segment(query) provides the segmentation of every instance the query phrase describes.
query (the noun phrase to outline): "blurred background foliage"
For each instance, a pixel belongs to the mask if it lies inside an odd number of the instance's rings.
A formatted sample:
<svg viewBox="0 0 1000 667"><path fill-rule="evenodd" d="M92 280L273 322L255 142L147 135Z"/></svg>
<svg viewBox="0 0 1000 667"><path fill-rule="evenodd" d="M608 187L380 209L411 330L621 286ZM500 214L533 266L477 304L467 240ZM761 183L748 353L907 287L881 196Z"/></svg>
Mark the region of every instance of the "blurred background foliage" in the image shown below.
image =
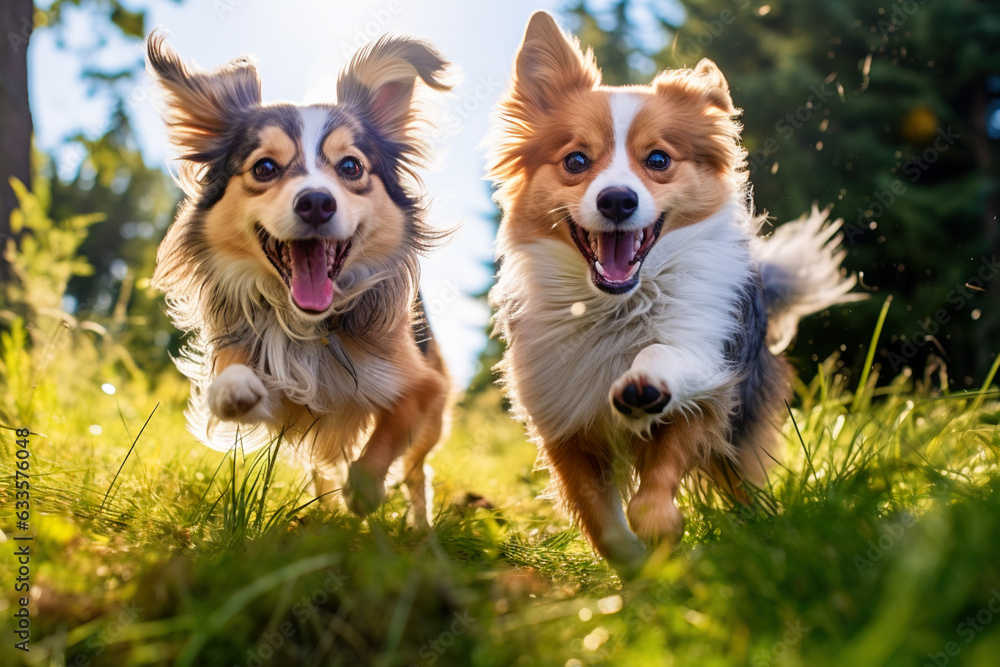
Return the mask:
<svg viewBox="0 0 1000 667"><path fill-rule="evenodd" d="M52 340L53 331L76 332L83 321L118 348L117 362L128 361L119 371L154 378L172 365L167 351L176 352L180 337L163 311L162 298L147 285L154 265L156 247L172 218L181 194L168 173L145 162L131 125L130 111L148 90L136 87L144 72L141 58L119 69L108 70L89 64L98 61L99 47L114 33L140 44L146 32L144 11L129 9L115 0L56 0L43 9L31 7L33 30L61 31L66 7L82 7L106 19L93 47L74 50L83 63L90 94L110 98L112 112L97 136L78 134L66 138L67 149L60 157L34 153L26 140L21 147L29 153L31 168L27 174L15 172L9 163L3 171L11 182L0 187L13 193L23 210L5 211L3 232L12 234L6 241L1 271L7 286L0 297L1 325L8 325L14 315L23 319L35 343ZM26 129L13 108L0 111L4 135L24 134ZM13 41L5 56L26 52L26 44L17 44ZM64 161L76 161L68 175ZM73 48L61 42L61 48Z"/></svg>

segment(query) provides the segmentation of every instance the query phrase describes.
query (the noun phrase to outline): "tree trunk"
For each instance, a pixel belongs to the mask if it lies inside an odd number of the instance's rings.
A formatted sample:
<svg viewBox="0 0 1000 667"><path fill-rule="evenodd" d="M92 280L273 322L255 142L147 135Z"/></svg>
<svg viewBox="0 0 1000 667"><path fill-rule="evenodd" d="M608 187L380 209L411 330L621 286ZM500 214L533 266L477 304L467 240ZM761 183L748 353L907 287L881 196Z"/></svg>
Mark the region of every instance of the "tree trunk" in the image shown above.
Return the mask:
<svg viewBox="0 0 1000 667"><path fill-rule="evenodd" d="M6 44L0 45L0 283L10 278L8 266L2 252L10 235L10 215L17 205L17 201L8 179L14 176L30 186L31 168L31 140L33 128L28 98L27 48L33 27L33 14L34 8L32 0L1 0L0 5L0 24L6 37Z"/></svg>

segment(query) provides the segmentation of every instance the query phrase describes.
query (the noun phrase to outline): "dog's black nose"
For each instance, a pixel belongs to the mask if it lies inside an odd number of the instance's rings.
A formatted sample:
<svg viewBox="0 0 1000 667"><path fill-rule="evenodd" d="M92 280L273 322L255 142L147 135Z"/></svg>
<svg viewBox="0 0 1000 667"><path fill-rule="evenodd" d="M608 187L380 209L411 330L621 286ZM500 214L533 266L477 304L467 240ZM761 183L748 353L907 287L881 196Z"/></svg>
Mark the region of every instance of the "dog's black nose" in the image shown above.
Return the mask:
<svg viewBox="0 0 1000 667"><path fill-rule="evenodd" d="M623 222L635 212L638 206L638 197L634 191L626 187L608 187L601 191L597 198L597 208L607 218L617 223Z"/></svg>
<svg viewBox="0 0 1000 667"><path fill-rule="evenodd" d="M298 195L294 204L294 210L302 221L312 226L317 227L329 221L336 211L336 201L330 193L320 190L307 190Z"/></svg>

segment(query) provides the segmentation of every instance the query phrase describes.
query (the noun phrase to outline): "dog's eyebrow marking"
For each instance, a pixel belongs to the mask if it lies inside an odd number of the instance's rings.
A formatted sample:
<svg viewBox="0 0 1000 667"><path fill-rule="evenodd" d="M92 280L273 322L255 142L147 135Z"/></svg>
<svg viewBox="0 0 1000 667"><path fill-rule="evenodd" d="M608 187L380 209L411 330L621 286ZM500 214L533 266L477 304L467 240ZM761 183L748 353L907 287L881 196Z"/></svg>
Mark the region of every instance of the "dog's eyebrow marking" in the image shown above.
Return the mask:
<svg viewBox="0 0 1000 667"><path fill-rule="evenodd" d="M302 123L295 108L289 105L277 105L262 109L254 125L254 131L258 134L268 127L276 127L283 131L295 145L299 145L302 134Z"/></svg>
<svg viewBox="0 0 1000 667"><path fill-rule="evenodd" d="M260 134L269 127L277 127L289 137L294 145L298 145L301 129L301 125L295 107L285 104L277 104L254 110L250 116L236 125L237 131L235 137L230 141L227 153L211 164L205 178L204 189L196 204L197 208L201 210L209 209L222 198L226 185L233 176L243 172L251 166L245 164L251 154L260 147ZM250 187L250 191L257 191Z"/></svg>
<svg viewBox="0 0 1000 667"><path fill-rule="evenodd" d="M326 122L322 131L318 146L316 160L319 165L332 168L334 166L324 151L323 147L330 135L338 129L345 128L352 134L352 138L357 135L358 131L356 124L348 114L338 108L334 108L329 110Z"/></svg>
<svg viewBox="0 0 1000 667"><path fill-rule="evenodd" d="M357 135L360 129L357 122L347 113L341 109L332 107L329 111L326 123L323 130L322 142L325 142L326 138L335 130L344 127L354 135Z"/></svg>
<svg viewBox="0 0 1000 667"><path fill-rule="evenodd" d="M267 109L270 124L274 124L278 126L295 142L299 141L302 131L302 123L295 110L294 107L283 105Z"/></svg>
<svg viewBox="0 0 1000 667"><path fill-rule="evenodd" d="M296 109L288 105L276 105L262 109L246 128L244 134L247 138L238 152L234 154L235 163L249 168L251 165L243 165L253 152L260 148L262 134L270 128L275 128L284 133L295 147L296 152L284 167L288 169L301 160L300 140L302 127Z"/></svg>

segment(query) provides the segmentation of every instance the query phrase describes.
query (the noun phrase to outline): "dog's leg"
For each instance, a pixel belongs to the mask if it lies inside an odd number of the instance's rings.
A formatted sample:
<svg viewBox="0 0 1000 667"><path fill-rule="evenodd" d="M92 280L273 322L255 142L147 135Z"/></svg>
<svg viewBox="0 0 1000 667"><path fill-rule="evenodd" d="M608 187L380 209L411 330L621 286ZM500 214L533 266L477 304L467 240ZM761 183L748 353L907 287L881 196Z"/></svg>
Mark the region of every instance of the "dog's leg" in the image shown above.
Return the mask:
<svg viewBox="0 0 1000 667"><path fill-rule="evenodd" d="M672 544L678 542L683 534L684 518L674 502L680 483L691 467L703 436L704 418L698 417L690 419L682 419L657 429L651 442L644 442L637 453L636 467L641 485L627 507L630 526L642 540L651 545L667 542Z"/></svg>
<svg viewBox="0 0 1000 667"><path fill-rule="evenodd" d="M406 476L403 481L406 488L408 498L410 502L410 510L409 515L413 526L419 530L425 530L430 528L431 524L430 508L428 504L429 489L428 489L424 458L407 455L404 459L404 465L406 472Z"/></svg>
<svg viewBox="0 0 1000 667"><path fill-rule="evenodd" d="M344 488L344 499L349 509L362 516L374 511L385 498L385 479L391 464L412 446L426 454L436 441L425 437L424 430L434 432L433 428L423 429L433 421L424 418L430 403L444 394L445 388L441 377L429 374L423 381L417 383L403 395L395 406L377 416L376 425L361 455L349 468L347 481ZM423 456L419 456L422 466ZM426 517L426 504L424 510Z"/></svg>
<svg viewBox="0 0 1000 667"><path fill-rule="evenodd" d="M339 494L342 484L338 484L335 476L330 470L316 466L309 469L309 472L314 494L325 506L332 509L336 508Z"/></svg>
<svg viewBox="0 0 1000 667"><path fill-rule="evenodd" d="M642 349L637 355L630 369L614 382L609 393L609 401L629 428L643 435L649 434L652 425L675 413L684 412L694 407L698 400L708 398L722 390L732 379L725 369L700 359L690 352L664 344L653 344Z"/></svg>
<svg viewBox="0 0 1000 667"><path fill-rule="evenodd" d="M265 420L270 414L268 391L260 377L246 364L249 360L249 355L241 349L231 348L216 352L213 367L214 378L208 388L206 399L213 416L223 421L232 421L244 423L255 423Z"/></svg>
<svg viewBox="0 0 1000 667"><path fill-rule="evenodd" d="M408 492L411 508L411 515L414 526L420 529L428 529L431 524L430 512L433 505L433 490L428 484L425 459L436 443L441 440L446 420L447 392L442 392L427 406L424 418L424 424L419 437L404 455L404 484Z"/></svg>
<svg viewBox="0 0 1000 667"><path fill-rule="evenodd" d="M556 446L545 448L546 457L562 498L571 514L577 519L584 535L599 553L617 566L633 569L641 565L645 555L645 548L642 543L629 528L624 514L622 500L611 465L590 452L576 439L571 439Z"/></svg>
<svg viewBox="0 0 1000 667"><path fill-rule="evenodd" d="M420 405L419 399L411 393L403 397L392 410L381 413L377 418L376 425L360 457L349 467L347 480L343 489L344 500L348 508L360 516L364 516L375 510L382 502L386 496L385 479L391 465L405 450L412 440L412 424L416 420Z"/></svg>

